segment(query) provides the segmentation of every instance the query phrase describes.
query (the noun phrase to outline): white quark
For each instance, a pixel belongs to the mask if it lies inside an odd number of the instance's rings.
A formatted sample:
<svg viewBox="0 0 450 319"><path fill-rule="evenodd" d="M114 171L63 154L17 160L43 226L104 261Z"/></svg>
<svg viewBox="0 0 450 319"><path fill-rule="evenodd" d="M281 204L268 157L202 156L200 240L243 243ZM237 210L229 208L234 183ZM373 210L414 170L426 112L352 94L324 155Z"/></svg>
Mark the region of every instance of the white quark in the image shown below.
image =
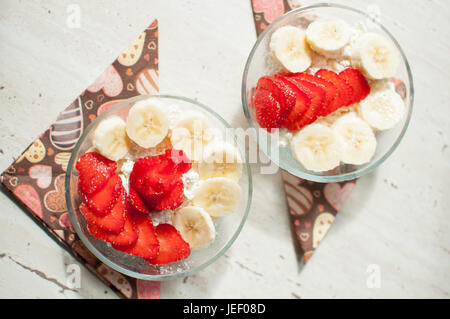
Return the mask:
<svg viewBox="0 0 450 319"><path fill-rule="evenodd" d="M134 161L127 159L121 164L120 169L120 174L118 174L122 181L122 183L128 194L129 192L129 177L133 169L134 163Z"/></svg>
<svg viewBox="0 0 450 319"><path fill-rule="evenodd" d="M127 193L128 195L129 193L129 186L128 177L127 177L123 174L119 174L117 175L121 178L122 184L125 189Z"/></svg>
<svg viewBox="0 0 450 319"><path fill-rule="evenodd" d="M183 174L182 178L184 186L184 192L186 199L187 200L191 200L194 196L195 191L197 190L201 183L199 179L199 175L195 170L191 169L191 170L184 174Z"/></svg>

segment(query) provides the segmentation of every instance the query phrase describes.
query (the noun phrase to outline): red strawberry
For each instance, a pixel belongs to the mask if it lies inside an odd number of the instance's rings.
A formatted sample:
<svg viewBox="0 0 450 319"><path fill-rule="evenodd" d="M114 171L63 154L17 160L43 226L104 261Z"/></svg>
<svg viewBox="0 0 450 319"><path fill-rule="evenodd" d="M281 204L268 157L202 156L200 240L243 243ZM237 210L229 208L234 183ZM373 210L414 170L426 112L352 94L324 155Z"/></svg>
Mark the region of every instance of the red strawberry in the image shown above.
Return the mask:
<svg viewBox="0 0 450 319"><path fill-rule="evenodd" d="M140 212L145 214L149 214L150 213L150 209L148 208L146 203L142 200L139 194L135 191L131 185L130 184L129 191L129 199L130 203L134 208Z"/></svg>
<svg viewBox="0 0 450 319"><path fill-rule="evenodd" d="M334 72L330 70L324 69L316 71L315 76L322 78L331 82L335 85L338 91L338 99L333 107L329 107L328 114L335 111L342 106L350 105L353 99L353 91L352 87L345 82L339 75Z"/></svg>
<svg viewBox="0 0 450 319"><path fill-rule="evenodd" d="M156 236L155 229L150 218L140 213L135 211L131 207L130 211L130 215L133 221L138 235L137 241L131 246L127 246L113 245L113 247L129 254L149 259L156 257L159 251L159 244L158 240Z"/></svg>
<svg viewBox="0 0 450 319"><path fill-rule="evenodd" d="M148 262L154 265L164 265L181 260L187 258L190 254L190 248L188 243L184 241L182 237L175 227L169 224L159 224L156 228L156 235L158 239L160 247L159 250L159 254L155 257L151 259L148 259Z"/></svg>
<svg viewBox="0 0 450 319"><path fill-rule="evenodd" d="M120 233L115 233L106 231L100 228L94 224L88 224L88 228L91 234L95 237L100 240L106 241L114 245L124 246L128 246L132 245L137 241L138 235L133 222L130 217L127 209L124 216L125 220L124 227Z"/></svg>
<svg viewBox="0 0 450 319"><path fill-rule="evenodd" d="M85 194L89 194L93 193L98 190L105 185L108 180L117 168L116 162L110 160L98 153L92 152L88 152L79 158L76 164L76 168L79 173L79 184L81 191Z"/></svg>
<svg viewBox="0 0 450 319"><path fill-rule="evenodd" d="M172 149L168 149L164 154L158 155L163 159L167 162L167 163L163 171L169 174L174 174L180 176L190 170L192 166L192 164L190 160L182 150Z"/></svg>
<svg viewBox="0 0 450 319"><path fill-rule="evenodd" d="M275 100L274 96L268 91L264 89L258 88L255 92L254 98L256 118L259 125L269 131L280 126L280 107L279 103Z"/></svg>
<svg viewBox="0 0 450 319"><path fill-rule="evenodd" d="M91 210L96 213L103 215L108 213L114 205L119 197L123 188L121 178L117 174L113 174L108 180L104 186L99 190L92 194L88 194L84 195L84 200L88 205Z"/></svg>
<svg viewBox="0 0 450 319"><path fill-rule="evenodd" d="M307 125L315 121L319 113L323 107L324 103L326 99L326 94L323 88L305 80L300 79L295 77L289 77L288 80L292 81L298 88L304 92L311 98L311 102L309 107L306 112L296 119L294 121L290 122L288 128L291 130L298 130Z"/></svg>
<svg viewBox="0 0 450 319"><path fill-rule="evenodd" d="M124 188L121 192L120 198L116 202L116 203L108 214L104 215L100 215L96 214L90 210L88 206L84 202L80 206L80 210L84 217L85 217L89 224L93 224L102 229L111 232L118 233L122 230L124 226L125 220L124 214L126 209L126 192Z"/></svg>
<svg viewBox="0 0 450 319"><path fill-rule="evenodd" d="M370 87L367 81L358 69L348 68L339 73L340 77L345 80L345 82L353 88L353 99L351 104L359 102L365 98L370 92Z"/></svg>
<svg viewBox="0 0 450 319"><path fill-rule="evenodd" d="M295 95L296 99L295 105L293 107L290 113L282 123L282 126L290 126L292 122L293 122L298 118L304 114L309 107L311 102L310 97L303 91L299 89L297 85L287 79L283 72L275 75L275 77L281 81L293 91Z"/></svg>
<svg viewBox="0 0 450 319"><path fill-rule="evenodd" d="M259 79L257 84L257 88L261 88L266 90L270 92L273 96L280 106L280 123L283 123L288 116L291 112L295 104L296 100L296 96L294 91L282 81L272 76L264 76Z"/></svg>
<svg viewBox="0 0 450 319"><path fill-rule="evenodd" d="M172 189L168 192L166 192L162 199L154 206L156 210L160 210L159 211L168 209L172 210L179 207L183 202L185 198L184 193L184 185L182 180L178 180L174 185Z"/></svg>
<svg viewBox="0 0 450 319"><path fill-rule="evenodd" d="M338 93L336 86L331 82L322 78L313 75L308 73L297 73L293 76L308 81L322 87L325 91L326 98L322 109L318 115L323 116L327 115L329 109L334 107L334 104L337 99Z"/></svg>

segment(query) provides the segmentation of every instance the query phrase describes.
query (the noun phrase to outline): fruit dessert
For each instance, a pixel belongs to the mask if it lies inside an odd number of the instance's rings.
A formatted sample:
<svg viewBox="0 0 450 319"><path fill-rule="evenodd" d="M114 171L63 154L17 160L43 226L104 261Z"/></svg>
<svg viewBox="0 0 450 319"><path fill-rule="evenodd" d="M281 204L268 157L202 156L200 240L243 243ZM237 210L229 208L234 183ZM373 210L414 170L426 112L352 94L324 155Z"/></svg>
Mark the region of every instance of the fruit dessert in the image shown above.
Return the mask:
<svg viewBox="0 0 450 319"><path fill-rule="evenodd" d="M87 222L89 232L98 239L110 243L112 247L122 252L143 258L152 265L165 265L188 258L192 249L205 249L214 242L216 235L215 224L220 217L233 213L241 199L241 189L238 183L241 175L241 157L237 148L223 140L221 134L213 127L209 118L202 113L177 110L175 106L164 105L158 98L150 98L133 104L125 118L113 115L102 120L93 132L93 148L81 156L75 165L79 178L78 189L82 202L79 209Z"/></svg>
<svg viewBox="0 0 450 319"><path fill-rule="evenodd" d="M307 26L306 30L299 26L284 26L279 28L271 35L267 71L258 81L252 97L252 104L258 125L271 133L280 128L280 146L290 145L293 155L308 171L322 172L332 170L342 163L347 164L360 165L370 162L376 150L377 142L376 136L381 131L391 129L402 120L405 110L404 100L395 91L392 79L397 72L400 60L398 51L390 40L381 35L367 31L362 24L352 27L340 19L327 18L315 20Z"/></svg>

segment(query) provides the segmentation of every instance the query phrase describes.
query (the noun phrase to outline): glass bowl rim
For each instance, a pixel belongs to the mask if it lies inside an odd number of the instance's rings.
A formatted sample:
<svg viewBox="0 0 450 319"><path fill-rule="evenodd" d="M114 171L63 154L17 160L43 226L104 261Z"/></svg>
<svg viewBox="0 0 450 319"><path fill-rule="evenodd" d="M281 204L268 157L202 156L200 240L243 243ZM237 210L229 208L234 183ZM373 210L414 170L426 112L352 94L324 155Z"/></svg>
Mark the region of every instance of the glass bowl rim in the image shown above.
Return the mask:
<svg viewBox="0 0 450 319"><path fill-rule="evenodd" d="M139 279L161 281L188 276L205 268L219 259L231 246L240 234L248 216L251 206L253 190L252 177L250 166L248 160L248 152L241 144L234 132L234 138L240 150L243 154L245 158L245 166L248 186L247 201L244 214L240 223L234 233L222 249L217 252L210 259L198 266L183 272L166 275L157 275L143 274L132 271L122 267L102 254L88 239L84 234L79 225L73 210L71 199L70 182L75 155L78 151L91 130L98 122L110 115L113 111L138 100L142 100L148 98L165 98L183 101L194 104L212 115L222 123L227 128L234 129L219 114L207 106L195 100L181 96L165 94L160 94L156 95L140 95L122 100L106 110L102 113L93 121L86 128L73 149L69 160L65 177L65 198L67 209L72 224L77 234L86 246L97 258L108 266L121 273Z"/></svg>
<svg viewBox="0 0 450 319"><path fill-rule="evenodd" d="M362 176L372 171L384 162L393 152L397 148L406 132L411 119L414 101L414 87L412 74L410 66L406 56L403 50L394 36L390 33L386 27L375 19L363 11L349 6L332 3L325 2L305 6L292 10L282 15L269 24L267 28L259 35L251 50L246 62L242 78L241 91L241 96L244 113L248 123L254 130L253 131L258 144L266 155L279 167L296 176L311 181L324 183L335 182L339 182L354 179ZM409 83L409 106L405 121L402 130L388 151L377 160L371 163L366 167L353 172L337 175L318 175L307 173L306 170L302 172L287 166L284 162L279 160L275 161L266 147L261 146L260 137L256 132L257 127L254 124L250 116L249 107L247 103L247 87L246 82L248 75L249 68L253 59L254 54L262 41L267 35L279 22L288 17L310 9L315 9L318 8L334 8L352 11L361 15L370 20L379 27L382 31L386 33L399 51L406 69Z"/></svg>

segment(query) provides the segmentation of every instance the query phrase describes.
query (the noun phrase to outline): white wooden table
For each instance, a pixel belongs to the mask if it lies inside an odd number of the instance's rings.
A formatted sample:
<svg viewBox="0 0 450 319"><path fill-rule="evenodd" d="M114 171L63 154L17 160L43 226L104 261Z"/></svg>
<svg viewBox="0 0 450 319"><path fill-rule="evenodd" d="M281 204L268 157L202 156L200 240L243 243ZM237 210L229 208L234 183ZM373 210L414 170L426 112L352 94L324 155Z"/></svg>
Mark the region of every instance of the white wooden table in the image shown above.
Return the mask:
<svg viewBox="0 0 450 319"><path fill-rule="evenodd" d="M448 80L450 75L449 45L450 11L447 1L391 0L365 1L349 0L342 3L365 9L369 3L380 6L383 22L399 40L409 59L414 74L416 99L413 117L404 141L387 162L374 172L362 178L339 214L329 233L305 268L299 272L291 237L280 174L258 176L259 166L253 165L255 190L251 214L240 236L224 257L206 269L186 279L162 282L162 298L213 298L220 297L269 298L422 297L450 298L450 121ZM247 56L256 38L249 0L194 0L86 1L27 1L3 0L0 4L0 172L57 117L58 113L95 79L111 61L156 17L160 26L160 85L163 92L193 97L215 108L234 126L246 126L240 102L240 80ZM63 298L111 298L118 297L82 266L81 288L77 291L62 290L59 284L66 284L66 265L76 262L51 239L4 194L0 192L0 297ZM71 29L66 26L67 7L72 2L81 7L81 29ZM369 265L377 265L380 272L380 288L367 288Z"/></svg>

